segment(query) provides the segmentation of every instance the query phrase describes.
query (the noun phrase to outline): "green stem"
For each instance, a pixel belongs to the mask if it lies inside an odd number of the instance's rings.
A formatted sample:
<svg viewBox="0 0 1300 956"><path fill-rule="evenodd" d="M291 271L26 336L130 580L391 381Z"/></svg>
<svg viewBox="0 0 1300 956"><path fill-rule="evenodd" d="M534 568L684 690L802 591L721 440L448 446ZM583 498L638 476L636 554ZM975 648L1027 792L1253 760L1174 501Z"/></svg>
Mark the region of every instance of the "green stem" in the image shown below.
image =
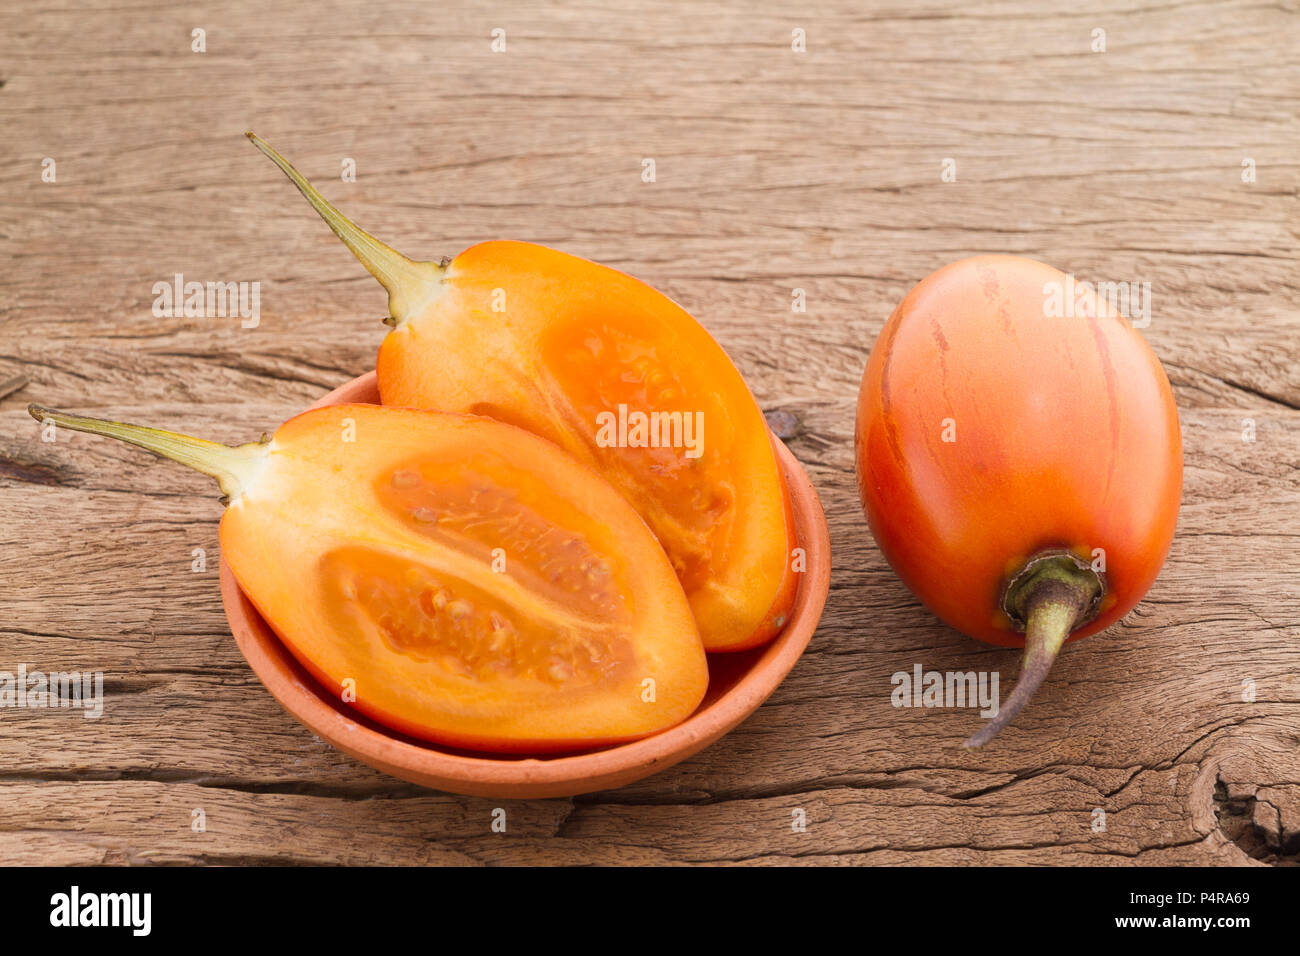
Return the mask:
<svg viewBox="0 0 1300 956"><path fill-rule="evenodd" d="M43 423L49 422L73 430L117 439L145 449L216 479L224 496L234 498L248 485L267 455L269 439L233 447L168 431L113 421L71 415L30 403L27 410L32 417Z"/></svg>
<svg viewBox="0 0 1300 956"><path fill-rule="evenodd" d="M281 155L249 130L245 135L283 171L332 230L388 292L390 317L385 323L394 326L400 325L436 292L445 271L445 265L441 263L415 261L403 255L359 228L324 198L318 190Z"/></svg>
<svg viewBox="0 0 1300 956"><path fill-rule="evenodd" d="M1005 604L1008 612L1025 623L1025 652L1018 681L1007 701L1000 705L996 716L964 743L966 748L976 748L986 744L1014 719L1044 680L1063 644L1075 627L1087 621L1102 591L1102 584L1097 574L1066 556L1054 556L1037 563L1009 588Z"/></svg>

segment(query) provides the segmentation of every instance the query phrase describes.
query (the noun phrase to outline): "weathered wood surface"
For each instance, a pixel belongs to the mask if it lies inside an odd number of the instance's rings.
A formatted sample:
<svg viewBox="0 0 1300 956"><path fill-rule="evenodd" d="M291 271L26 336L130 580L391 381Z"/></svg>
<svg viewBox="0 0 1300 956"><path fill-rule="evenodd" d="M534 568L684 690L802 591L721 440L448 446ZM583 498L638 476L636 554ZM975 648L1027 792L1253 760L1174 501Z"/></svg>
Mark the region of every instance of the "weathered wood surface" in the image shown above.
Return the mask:
<svg viewBox="0 0 1300 956"><path fill-rule="evenodd" d="M1300 361L1299 13L1293 0L1172 5L914 2L805 4L561 3L528 13L493 4L323 3L277 11L254 1L209 5L200 14L154 0L124 8L101 2L64 7L7 3L0 12L1 380L24 374L31 384L0 400L0 668L103 669L109 694L101 721L68 711L0 710L0 862L863 863L1294 863L1300 844ZM820 490L832 530L835 570L824 620L808 652L771 701L734 733L685 764L618 792L509 805L506 834L488 832L494 801L446 796L384 777L312 738L259 686L229 637L212 570L191 573L192 548L216 555L219 507L206 481L124 446L73 434L44 445L23 408L32 401L246 441L373 363L385 298L280 176L239 134L252 127L287 153L360 223L408 252L433 258L491 236L534 239L619 266L665 290L703 320L734 356L764 407L797 413L803 430L791 443ZM936 266L979 250L1025 253L1093 279L1150 281L1154 314L1146 334L1174 381L1185 429L1186 487L1178 538L1156 588L1119 627L1067 650L1033 705L996 744L975 755L957 746L980 720L971 710L894 710L889 675L910 668L1015 670L1015 653L978 644L939 625L898 583L873 545L854 492L850 435L857 382L874 335L905 290ZM262 324L152 316L152 284L180 272L196 280L260 280ZM357 182L338 180L343 157L356 159ZM191 53L192 28L206 29L207 53ZM806 289L808 313L791 313L794 287ZM507 52L490 51L494 27L506 29ZM792 29L807 31L807 53L791 51ZM655 158L657 182L642 183L642 159ZM1106 30L1107 52L1090 51L1094 27ZM41 182L43 158L56 160L57 182ZM956 160L957 182L940 181L943 159ZM207 832L190 829L195 808L206 811Z"/></svg>

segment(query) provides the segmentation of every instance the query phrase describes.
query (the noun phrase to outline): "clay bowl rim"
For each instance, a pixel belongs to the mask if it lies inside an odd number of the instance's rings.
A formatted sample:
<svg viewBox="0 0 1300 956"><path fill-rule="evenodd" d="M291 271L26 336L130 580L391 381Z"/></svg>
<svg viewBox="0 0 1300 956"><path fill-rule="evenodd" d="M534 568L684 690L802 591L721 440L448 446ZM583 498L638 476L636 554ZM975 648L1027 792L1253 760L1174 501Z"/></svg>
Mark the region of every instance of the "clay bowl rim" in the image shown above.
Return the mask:
<svg viewBox="0 0 1300 956"><path fill-rule="evenodd" d="M444 791L468 795L519 798L569 796L620 786L662 770L699 752L739 725L767 699L798 661L817 628L829 589L830 559L829 533L820 501L804 469L778 438L774 440L792 495L799 546L805 550L806 568L801 576L795 605L785 629L764 647L734 655L710 655L712 673L716 661L752 655L744 673L716 699L708 699L684 722L643 739L580 753L531 757L481 755L411 738L373 722L334 700L298 663L240 589L223 556L220 562L221 591L226 614L238 647L259 680L294 718L320 737L369 766L399 778ZM356 402L379 403L376 375L371 371L330 392L310 407Z"/></svg>

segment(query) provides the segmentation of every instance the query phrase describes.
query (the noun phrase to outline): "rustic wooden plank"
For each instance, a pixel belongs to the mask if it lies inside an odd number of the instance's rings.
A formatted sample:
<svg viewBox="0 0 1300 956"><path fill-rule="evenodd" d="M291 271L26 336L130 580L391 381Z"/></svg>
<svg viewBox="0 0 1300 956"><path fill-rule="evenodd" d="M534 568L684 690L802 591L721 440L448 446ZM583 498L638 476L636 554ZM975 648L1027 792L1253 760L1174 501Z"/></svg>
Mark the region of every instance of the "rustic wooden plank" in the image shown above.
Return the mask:
<svg viewBox="0 0 1300 956"><path fill-rule="evenodd" d="M970 713L898 711L889 706L890 674L918 663L940 669L1013 669L1015 653L986 647L950 632L923 611L890 574L861 524L847 469L820 465L815 443L794 440L828 500L842 503L829 513L838 565L835 594L813 646L771 702L736 732L691 762L641 784L596 798L614 804L731 804L836 787L913 791L914 802L999 792L1021 778L1044 774L1069 780L1126 778L1144 767L1188 769L1188 739L1218 740L1239 721L1294 716L1300 688L1291 665L1300 602L1281 586L1270 608L1257 605L1258 569L1294 546L1295 531L1284 522L1295 493L1284 474L1254 472L1256 449L1238 440L1223 440L1223 458L1202 476L1190 471L1182 534L1155 592L1122 626L1068 650L1039 701L1008 731L998 749L971 756L956 746L976 723ZM333 797L407 794L412 788L357 765L298 728L248 674L222 624L213 577L189 571L190 550L196 540L215 554L215 505L198 495L149 494L176 469L128 449L141 466L129 479L134 491L97 491L94 511L77 513L75 487L42 488L56 502L18 512L18 540L67 515L85 523L86 554L62 559L69 573L82 576L77 605L56 603L39 581L14 590L18 620L42 620L43 632L8 631L3 640L14 660L36 660L49 669L95 666L108 673L110 697L102 723L64 712L18 712L8 721L4 752L13 757L41 751L53 736L61 741L36 774L59 780L129 776L145 782L204 780L217 789L309 786ZM1214 530L1228 517L1271 497L1279 507L1279 524L1256 535L1231 535L1236 562L1216 570L1224 545ZM1188 415L1188 431L1231 435L1233 413ZM117 447L75 435L59 454L77 459ZM1274 436L1286 442L1273 461L1300 459L1300 434L1293 427ZM1207 613L1202 595L1205 575L1214 573L1220 608ZM1259 699L1253 707L1238 700L1244 677L1256 679ZM139 500L132 525L120 528L116 509ZM58 561L62 536L55 534L37 559ZM91 477L112 471L108 462L84 470ZM122 554L139 554L137 566L120 567ZM1152 725L1179 729L1179 733L1151 734ZM695 845L676 833L679 849ZM208 521L189 516L207 507Z"/></svg>
<svg viewBox="0 0 1300 956"><path fill-rule="evenodd" d="M98 0L79 9L0 10L0 180L7 196L0 237L0 381L30 380L0 398L0 665L104 669L108 696L100 721L69 712L0 710L0 861L35 863L1059 863L1078 864L1295 862L1300 794L1300 597L1293 585L1300 501L1300 173L1296 10L1241 1L1153 7L1113 0L1076 12L1034 2L759 5L672 3L652 10L573 0L530 11L395 2L274 11L244 0L198 14L149 1L126 9ZM250 126L284 150L360 223L411 254L437 256L501 235L544 242L627 269L683 302L732 353L764 407L793 413L800 428L790 443L817 483L830 523L836 564L823 625L788 681L750 721L691 761L625 789L570 800L508 803L509 833L488 832L493 802L438 794L382 776L311 737L259 686L229 637L215 587L217 504L207 481L129 448L66 432L49 445L22 410L29 401L246 441L373 364L384 294L240 133ZM957 746L979 719L964 710L894 710L889 675L909 668L1015 670L1015 653L974 643L937 623L900 585L872 543L853 488L852 423L857 382L874 336L908 287L946 261L983 250L1033 255L1087 278L1151 282L1153 320L1144 333L1169 370L1182 413L1187 470L1178 538L1156 588L1119 627L1068 649L1038 699L992 749L969 755ZM174 276L262 282L261 323L153 316L152 285ZM490 53L489 30L507 28L508 53ZM192 27L208 30L208 53L189 52ZM790 52L792 28L807 30L808 53ZM357 183L339 181L342 158L357 160ZM1089 52L1093 28L1107 30L1107 53ZM209 572L190 571L193 548L207 550ZM58 183L40 181L45 156L57 160ZM656 158L657 182L640 181L642 158ZM957 182L939 180L944 157L957 160ZM791 312L793 288L806 290L807 313ZM1240 181L1244 157L1256 161L1257 182ZM207 812L207 832L189 829L196 807Z"/></svg>

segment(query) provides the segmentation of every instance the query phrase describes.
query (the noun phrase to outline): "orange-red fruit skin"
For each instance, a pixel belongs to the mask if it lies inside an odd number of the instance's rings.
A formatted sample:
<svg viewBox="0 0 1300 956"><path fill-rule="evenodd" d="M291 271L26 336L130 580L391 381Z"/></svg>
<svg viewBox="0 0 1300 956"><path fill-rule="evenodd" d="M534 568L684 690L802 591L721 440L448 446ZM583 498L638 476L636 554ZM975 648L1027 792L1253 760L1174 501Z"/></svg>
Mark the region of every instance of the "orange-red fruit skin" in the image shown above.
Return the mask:
<svg viewBox="0 0 1300 956"><path fill-rule="evenodd" d="M1051 283L1067 284L1066 275L1040 262L1011 256L981 256L956 262L928 276L907 295L884 325L867 363L859 394L855 439L859 491L875 541L904 583L941 619L969 636L1008 647L1024 644L999 606L1005 583L1028 558L1048 550L1070 550L1091 564L1104 553L1106 592L1097 617L1071 634L1071 640L1098 632L1125 615L1149 589L1164 561L1174 535L1182 484L1181 434L1173 394L1160 361L1129 322L1093 296L1081 296L1073 315L1048 315Z"/></svg>

